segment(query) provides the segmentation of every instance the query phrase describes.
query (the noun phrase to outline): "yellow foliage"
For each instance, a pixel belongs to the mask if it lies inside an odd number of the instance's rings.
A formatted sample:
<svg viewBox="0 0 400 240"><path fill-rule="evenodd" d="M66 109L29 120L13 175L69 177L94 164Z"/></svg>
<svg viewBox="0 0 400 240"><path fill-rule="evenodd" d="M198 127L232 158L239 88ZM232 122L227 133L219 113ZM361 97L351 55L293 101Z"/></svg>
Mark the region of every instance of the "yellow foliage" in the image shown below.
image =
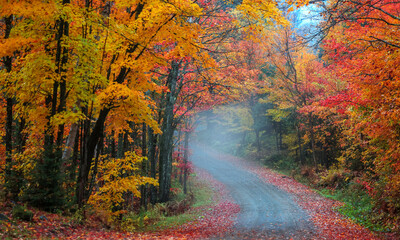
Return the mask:
<svg viewBox="0 0 400 240"><path fill-rule="evenodd" d="M253 129L254 121L249 109L249 108L242 106L223 106L221 107L216 109L214 112L222 115L223 120L222 124L226 125L227 126L231 126L231 131L237 133L242 133L247 131L251 131Z"/></svg>
<svg viewBox="0 0 400 240"><path fill-rule="evenodd" d="M8 56L12 56L14 53L16 51L26 47L34 40L30 38L28 38L18 37L20 36L6 39L1 39L0 42L0 58L3 57Z"/></svg>
<svg viewBox="0 0 400 240"><path fill-rule="evenodd" d="M98 164L98 170L96 180L97 189L89 198L88 203L97 209L102 210L107 212L111 221L116 216L124 212L123 210L113 211L113 208L120 206L124 201L124 193L131 193L136 197L140 197L139 187L146 184L157 186L158 184L157 180L149 177L140 176L138 172L139 168L139 164L146 158L137 155L135 152L127 152L124 158L118 159L110 159L105 156L102 156Z"/></svg>
<svg viewBox="0 0 400 240"><path fill-rule="evenodd" d="M145 123L154 129L155 132L159 133L160 131L157 122L153 118L153 113L150 107L152 103L151 100L146 97L144 93L133 88L130 88L124 84L112 83L105 90L99 94L98 99L99 103L102 106L110 107L112 110L109 116L109 127L117 132L121 131L122 129L127 130L128 126L127 122L132 121L136 123Z"/></svg>
<svg viewBox="0 0 400 240"><path fill-rule="evenodd" d="M56 1L52 1L32 0L28 1L6 0L0 0L0 15L5 16L9 15L14 14L19 17L30 18L40 18L42 19L54 14L56 10Z"/></svg>

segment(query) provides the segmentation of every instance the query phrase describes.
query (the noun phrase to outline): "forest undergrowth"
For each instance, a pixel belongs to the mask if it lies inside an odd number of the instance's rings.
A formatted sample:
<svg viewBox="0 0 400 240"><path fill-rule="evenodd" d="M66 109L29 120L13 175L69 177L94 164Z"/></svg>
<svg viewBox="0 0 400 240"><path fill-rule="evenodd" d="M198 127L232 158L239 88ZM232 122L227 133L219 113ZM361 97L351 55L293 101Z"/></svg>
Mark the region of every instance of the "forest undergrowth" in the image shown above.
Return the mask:
<svg viewBox="0 0 400 240"><path fill-rule="evenodd" d="M170 239L205 238L212 235L225 233L231 231L235 217L239 210L237 205L229 198L223 185L216 181L205 172L197 169L196 174L192 176L191 193L184 196L180 185L175 184L175 195L169 202L155 205L146 210L125 214L121 220L113 223L107 222L106 216L91 209L70 214L64 212L50 213L9 201L1 203L0 234L0 239Z"/></svg>

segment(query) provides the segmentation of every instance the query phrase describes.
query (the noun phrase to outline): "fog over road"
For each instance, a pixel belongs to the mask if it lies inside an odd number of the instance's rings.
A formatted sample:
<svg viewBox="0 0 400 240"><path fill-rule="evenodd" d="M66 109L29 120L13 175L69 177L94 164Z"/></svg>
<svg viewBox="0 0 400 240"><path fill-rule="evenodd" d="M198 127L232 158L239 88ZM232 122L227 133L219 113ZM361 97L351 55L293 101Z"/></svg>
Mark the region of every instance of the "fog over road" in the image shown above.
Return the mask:
<svg viewBox="0 0 400 240"><path fill-rule="evenodd" d="M226 237L230 239L237 238L246 238L297 239L307 239L312 238L313 227L306 212L299 207L293 200L290 194L270 184L264 182L254 174L239 166L219 158L217 154L209 152L204 146L192 144L191 148L193 152L191 159L194 165L207 171L217 180L224 184L232 197L241 209L235 226L236 234Z"/></svg>

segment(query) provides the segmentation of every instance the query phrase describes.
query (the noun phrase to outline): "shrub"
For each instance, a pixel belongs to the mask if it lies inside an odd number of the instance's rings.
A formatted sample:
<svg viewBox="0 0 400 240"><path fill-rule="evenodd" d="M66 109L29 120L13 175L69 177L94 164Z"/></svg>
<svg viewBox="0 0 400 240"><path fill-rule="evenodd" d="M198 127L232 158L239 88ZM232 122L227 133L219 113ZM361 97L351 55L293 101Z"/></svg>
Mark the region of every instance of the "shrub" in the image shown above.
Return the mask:
<svg viewBox="0 0 400 240"><path fill-rule="evenodd" d="M285 154L280 153L278 154L274 154L270 156L265 159L265 165L272 167L279 170L289 170L296 169L298 165L292 157L288 156Z"/></svg>
<svg viewBox="0 0 400 240"><path fill-rule="evenodd" d="M88 204L90 205L99 213L104 222L111 222L119 220L126 211L123 207L127 193L131 193L136 197L140 197L139 187L146 184L150 184L156 186L158 185L156 179L142 176L138 173L140 164L144 158L138 155L134 152L126 152L124 158L108 159L106 157L102 156L98 164L98 169L96 181L96 192L89 197Z"/></svg>
<svg viewBox="0 0 400 240"><path fill-rule="evenodd" d="M33 212L29 210L24 206L19 205L15 205L12 210L12 213L13 217L22 220L27 221L31 221L33 218Z"/></svg>
<svg viewBox="0 0 400 240"><path fill-rule="evenodd" d="M301 176L305 177L310 184L315 185L318 181L319 178L314 167L305 165L300 168L300 172Z"/></svg>
<svg viewBox="0 0 400 240"><path fill-rule="evenodd" d="M326 171L321 172L319 176L320 180L318 181L318 185L321 186L335 189L344 187L352 178L352 173L348 170L343 168L339 168L334 166L335 167L332 167Z"/></svg>
<svg viewBox="0 0 400 240"><path fill-rule="evenodd" d="M193 203L194 199L194 198L193 194L187 194L185 198L184 199L179 201L180 200L171 201L166 204L166 215L168 216L172 216L181 214L188 210Z"/></svg>

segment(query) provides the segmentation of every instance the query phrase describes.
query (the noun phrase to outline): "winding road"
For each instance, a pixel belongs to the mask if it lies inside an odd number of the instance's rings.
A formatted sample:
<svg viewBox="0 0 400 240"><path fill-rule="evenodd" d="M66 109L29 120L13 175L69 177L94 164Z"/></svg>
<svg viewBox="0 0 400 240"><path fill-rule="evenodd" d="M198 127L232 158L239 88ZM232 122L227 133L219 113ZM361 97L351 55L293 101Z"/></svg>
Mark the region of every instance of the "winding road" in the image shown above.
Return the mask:
<svg viewBox="0 0 400 240"><path fill-rule="evenodd" d="M225 185L231 196L241 209L235 227L235 233L225 238L230 239L298 239L309 239L313 231L313 226L306 212L299 207L293 200L291 195L275 186L264 182L254 174L248 171L243 167L231 163L218 157L218 153L210 153L204 146L192 144L191 148L193 152L191 159L194 165L207 171L217 180Z"/></svg>

